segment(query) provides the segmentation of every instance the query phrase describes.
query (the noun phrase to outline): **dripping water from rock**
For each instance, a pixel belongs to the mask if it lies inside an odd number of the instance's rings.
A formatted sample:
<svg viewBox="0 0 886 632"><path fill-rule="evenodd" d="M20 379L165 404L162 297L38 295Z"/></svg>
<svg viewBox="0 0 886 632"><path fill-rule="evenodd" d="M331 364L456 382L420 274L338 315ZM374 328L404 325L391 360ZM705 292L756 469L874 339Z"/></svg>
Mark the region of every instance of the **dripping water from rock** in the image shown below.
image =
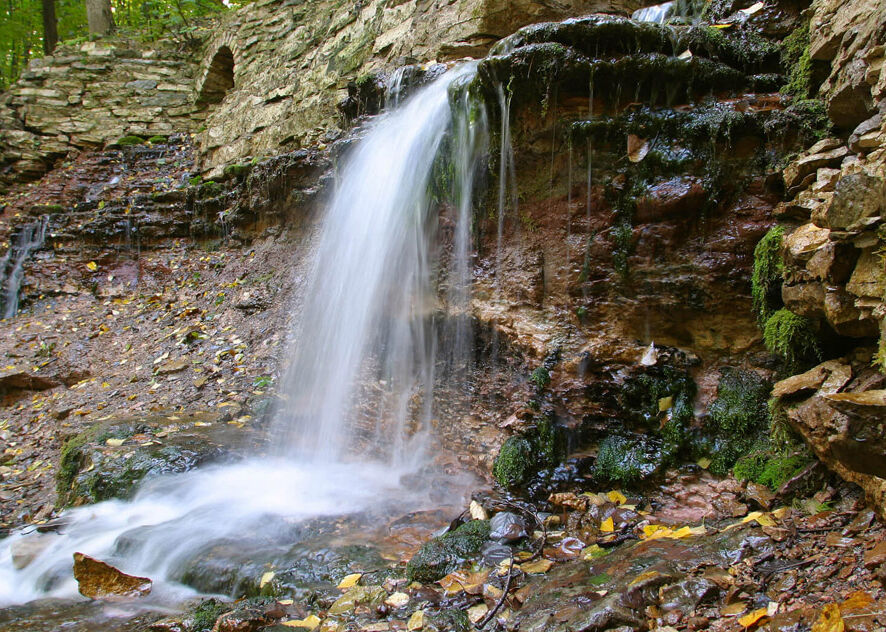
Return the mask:
<svg viewBox="0 0 886 632"><path fill-rule="evenodd" d="M24 278L24 265L32 253L43 246L49 218L43 216L39 220L22 225L16 235L11 241L10 245L0 262L0 287L3 291L0 295L0 313L4 319L12 318L18 312L21 286Z"/></svg>

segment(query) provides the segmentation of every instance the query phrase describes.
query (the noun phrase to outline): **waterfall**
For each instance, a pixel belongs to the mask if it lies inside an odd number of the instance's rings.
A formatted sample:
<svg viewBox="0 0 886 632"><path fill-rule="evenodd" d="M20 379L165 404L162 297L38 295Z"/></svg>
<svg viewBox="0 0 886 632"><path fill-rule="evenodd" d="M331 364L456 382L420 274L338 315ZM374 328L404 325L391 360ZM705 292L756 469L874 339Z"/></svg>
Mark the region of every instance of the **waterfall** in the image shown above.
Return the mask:
<svg viewBox="0 0 886 632"><path fill-rule="evenodd" d="M23 602L43 596L75 597L78 589L71 573L71 556L76 550L106 561L126 572L153 578L152 600L164 605L193 592L178 581L213 541L276 542L283 527L318 516L334 516L371 510L407 512L426 503L431 486L440 495L439 481L401 486L400 477L420 468L434 406L433 391L437 358L435 319L441 307L435 282L439 271L438 223L430 192L433 169L446 139L453 152L455 230L448 272L448 306L465 320L469 309L471 204L474 178L487 141L485 113L470 110L465 90L457 89L474 76L475 64L463 64L449 71L374 121L345 158L334 195L322 221L283 386L286 404L273 425L272 443L282 447L277 457L265 457L144 481L132 501L110 501L65 511L60 534L29 535L26 527L0 543L0 605ZM27 567L17 569L12 554L28 537L40 537L45 547ZM452 363L466 362L448 349Z"/></svg>
<svg viewBox="0 0 886 632"><path fill-rule="evenodd" d="M0 313L4 319L12 318L17 313L19 305L19 294L24 274L24 264L32 252L43 246L48 220L45 216L36 221L22 225L17 235L4 256L0 261L0 287L2 291L0 295Z"/></svg>
<svg viewBox="0 0 886 632"><path fill-rule="evenodd" d="M631 17L635 20L641 22L647 22L660 24L664 24L667 19L673 12L675 2L665 2L665 3L639 9L634 12Z"/></svg>

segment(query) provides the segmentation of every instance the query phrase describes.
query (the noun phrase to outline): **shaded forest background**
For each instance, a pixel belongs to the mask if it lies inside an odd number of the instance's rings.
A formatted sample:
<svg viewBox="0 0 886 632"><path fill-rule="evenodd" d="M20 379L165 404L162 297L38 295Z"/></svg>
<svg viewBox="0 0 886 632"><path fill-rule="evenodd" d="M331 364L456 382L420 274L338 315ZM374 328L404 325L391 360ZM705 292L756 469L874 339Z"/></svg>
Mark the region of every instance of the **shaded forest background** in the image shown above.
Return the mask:
<svg viewBox="0 0 886 632"><path fill-rule="evenodd" d="M196 43L204 18L246 4L249 0L0 0L0 91L7 89L18 77L30 60L51 53L58 42L80 43L114 30L123 36L144 41L154 40L162 36L177 38L184 47ZM96 20L96 15L112 15L111 21Z"/></svg>

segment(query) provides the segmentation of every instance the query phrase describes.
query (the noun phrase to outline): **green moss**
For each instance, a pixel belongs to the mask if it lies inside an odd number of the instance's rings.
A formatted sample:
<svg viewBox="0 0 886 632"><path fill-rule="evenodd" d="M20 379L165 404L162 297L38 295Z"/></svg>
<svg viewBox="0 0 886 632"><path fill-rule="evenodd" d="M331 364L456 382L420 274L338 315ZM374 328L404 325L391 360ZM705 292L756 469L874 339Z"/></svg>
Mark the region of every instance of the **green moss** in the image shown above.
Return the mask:
<svg viewBox="0 0 886 632"><path fill-rule="evenodd" d="M252 165L248 163L243 164L237 164L227 165L223 170L224 175L229 178L236 178L238 179L248 174L252 170Z"/></svg>
<svg viewBox="0 0 886 632"><path fill-rule="evenodd" d="M629 267L628 260L633 251L633 228L630 222L624 220L617 223L612 229L612 235L614 246L612 255L613 259L613 267L620 277L627 278L629 274Z"/></svg>
<svg viewBox="0 0 886 632"><path fill-rule="evenodd" d="M151 144L163 144L167 142L167 137L160 135L154 135L147 139L147 142Z"/></svg>
<svg viewBox="0 0 886 632"><path fill-rule="evenodd" d="M117 140L115 144L121 146L129 146L140 145L145 143L145 139L139 136L133 135L129 135L121 137Z"/></svg>
<svg viewBox="0 0 886 632"><path fill-rule="evenodd" d="M425 543L407 564L406 575L409 580L425 583L433 582L458 569L463 562L478 554L482 546L488 539L490 528L489 520L473 520L463 524L454 530Z"/></svg>
<svg viewBox="0 0 886 632"><path fill-rule="evenodd" d="M630 438L617 435L609 435L600 444L594 467L594 477L601 482L617 483L629 486L639 482L655 473L662 465L662 456L658 446L651 442L638 437Z"/></svg>
<svg viewBox="0 0 886 632"><path fill-rule="evenodd" d="M763 324L781 305L781 289L784 266L781 256L781 251L784 233L784 228L780 226L775 226L768 231L755 247L753 265L751 278L753 307L759 323Z"/></svg>
<svg viewBox="0 0 886 632"><path fill-rule="evenodd" d="M655 367L640 375L627 379L620 395L620 403L631 416L655 428L659 428L665 416L677 426L683 427L690 422L694 416L693 402L697 391L697 386L687 371L666 365L662 367Z"/></svg>
<svg viewBox="0 0 886 632"><path fill-rule="evenodd" d="M805 99L811 97L812 81L812 63L809 46L810 40L809 22L807 21L784 39L782 46L782 62L788 73L788 83L781 88L783 92Z"/></svg>
<svg viewBox="0 0 886 632"><path fill-rule="evenodd" d="M426 617L425 621L422 628L423 632L468 632L473 629L466 611L454 608L450 608L440 611L434 612Z"/></svg>
<svg viewBox="0 0 886 632"><path fill-rule="evenodd" d="M549 370L544 366L540 366L533 371L530 376L530 380L535 385L537 390L540 391L546 388L550 383L551 379Z"/></svg>
<svg viewBox="0 0 886 632"><path fill-rule="evenodd" d="M218 618L232 609L232 605L213 598L201 601L199 605L194 609L187 621L187 632L206 632L213 629L215 623Z"/></svg>
<svg viewBox="0 0 886 632"><path fill-rule="evenodd" d="M770 420L769 416L768 399L771 388L768 382L756 372L728 368L723 370L717 389L717 397L711 405L709 411L710 418L717 429L732 435L745 436L768 431Z"/></svg>
<svg viewBox="0 0 886 632"><path fill-rule="evenodd" d="M555 466L566 457L566 442L562 432L551 420L545 417L538 421L535 431L532 436L534 452L534 468L539 469L550 468Z"/></svg>
<svg viewBox="0 0 886 632"><path fill-rule="evenodd" d="M749 480L768 487L774 491L778 489L810 463L810 459L803 455L779 455L763 451L759 451L746 455L737 461L733 470L733 474L737 480Z"/></svg>
<svg viewBox="0 0 886 632"><path fill-rule="evenodd" d="M504 487L518 486L526 481L533 471L533 460L532 447L529 441L521 436L511 436L503 445L494 463L493 470L493 476Z"/></svg>
<svg viewBox="0 0 886 632"><path fill-rule="evenodd" d="M793 313L784 307L773 314L766 322L764 328L764 344L771 353L780 357L785 363L789 370L797 370L810 363L821 359L821 350L811 320Z"/></svg>

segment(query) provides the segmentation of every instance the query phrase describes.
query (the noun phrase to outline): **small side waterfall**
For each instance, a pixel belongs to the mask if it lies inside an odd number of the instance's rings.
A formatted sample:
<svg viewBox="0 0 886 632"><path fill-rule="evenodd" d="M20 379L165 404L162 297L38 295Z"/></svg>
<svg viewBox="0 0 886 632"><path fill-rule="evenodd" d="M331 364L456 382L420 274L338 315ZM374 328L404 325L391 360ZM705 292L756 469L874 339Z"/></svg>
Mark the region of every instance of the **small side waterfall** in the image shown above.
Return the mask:
<svg viewBox="0 0 886 632"><path fill-rule="evenodd" d="M5 319L13 317L17 313L19 305L19 295L24 275L24 265L32 252L43 246L48 222L48 218L44 216L36 221L27 223L21 226L17 234L0 262L0 315Z"/></svg>
<svg viewBox="0 0 886 632"><path fill-rule="evenodd" d="M445 275L449 282L445 299L463 325L444 354L452 364L466 363L467 351L473 181L487 141L485 112L470 110L466 92L456 84L472 79L476 65L465 64L452 69L374 121L346 158L333 199L323 219L284 388L288 401L272 431L282 454L145 481L131 501L110 501L65 511L62 533L41 535L45 548L24 568L15 567L12 551L28 536L23 529L0 543L0 606L48 596L75 597L78 589L71 573L71 557L75 550L100 558L129 573L151 577L155 583L151 598L165 605L192 591L178 581L214 542L235 537L238 543L260 541L268 531L316 517L382 509L388 501L404 512L422 506L430 492L419 485L401 486L400 477L421 467L429 420L434 410L433 388L437 358L435 315L441 311L435 280ZM430 188L433 166L447 137L451 154L456 220L448 273L439 275L438 219L432 211ZM22 243L34 243L45 227L33 230Z"/></svg>

